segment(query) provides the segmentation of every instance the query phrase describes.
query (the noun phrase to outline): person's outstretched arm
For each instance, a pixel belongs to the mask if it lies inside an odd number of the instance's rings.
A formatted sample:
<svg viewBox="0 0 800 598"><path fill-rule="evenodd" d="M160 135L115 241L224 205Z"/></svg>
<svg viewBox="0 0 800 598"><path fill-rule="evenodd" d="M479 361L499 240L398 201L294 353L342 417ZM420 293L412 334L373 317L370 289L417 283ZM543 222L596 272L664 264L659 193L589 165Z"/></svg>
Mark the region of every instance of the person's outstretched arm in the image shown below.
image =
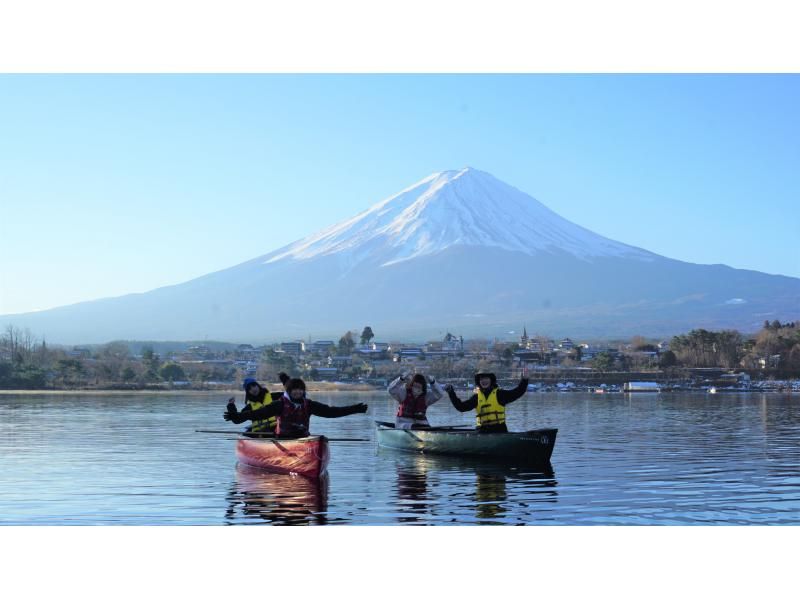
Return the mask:
<svg viewBox="0 0 800 598"><path fill-rule="evenodd" d="M523 377L516 388L510 390L498 389L498 393L497 397L500 404L504 406L516 400L526 394L529 381L527 377Z"/></svg>
<svg viewBox="0 0 800 598"><path fill-rule="evenodd" d="M364 403L360 403L352 405L339 407L331 406L311 400L310 402L311 414L316 416L328 418L337 418L359 413L366 413L368 406Z"/></svg>
<svg viewBox="0 0 800 598"><path fill-rule="evenodd" d="M223 413L223 417L226 421L230 421L236 424L239 424L247 421L252 410L251 406L248 404L239 412L235 404L235 400L232 396L229 400L226 408L226 412Z"/></svg>
<svg viewBox="0 0 800 598"><path fill-rule="evenodd" d="M460 412L466 412L476 408L477 406L477 395L473 394L470 398L465 401L462 401L458 398L452 385L448 384L445 389L450 399L452 405Z"/></svg>
<svg viewBox="0 0 800 598"><path fill-rule="evenodd" d="M282 411L283 405L281 401L273 401L273 402L263 407L253 411L249 406L245 407L237 416L238 421L235 420L232 415L228 417L231 412L231 404L228 405L228 413L225 414L225 418L240 424L242 421L267 419L267 418L279 415ZM235 411L235 404L233 408Z"/></svg>

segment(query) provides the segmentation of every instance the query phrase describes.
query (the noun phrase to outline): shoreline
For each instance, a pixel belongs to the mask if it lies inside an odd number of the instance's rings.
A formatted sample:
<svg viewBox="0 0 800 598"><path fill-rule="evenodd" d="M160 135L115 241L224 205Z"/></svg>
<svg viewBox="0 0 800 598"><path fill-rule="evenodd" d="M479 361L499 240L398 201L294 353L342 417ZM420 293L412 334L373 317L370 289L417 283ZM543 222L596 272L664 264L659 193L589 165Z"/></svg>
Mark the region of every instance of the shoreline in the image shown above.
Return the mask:
<svg viewBox="0 0 800 598"><path fill-rule="evenodd" d="M241 389L135 389L124 390L118 389L23 389L19 390L7 389L0 389L0 396L9 395L51 395L55 394L66 395L95 395L113 395L146 394L171 396L184 395L191 395L232 394L237 395L245 392ZM307 383L307 392L380 392L386 389L362 384L347 385L341 384L328 384L316 385L312 383Z"/></svg>

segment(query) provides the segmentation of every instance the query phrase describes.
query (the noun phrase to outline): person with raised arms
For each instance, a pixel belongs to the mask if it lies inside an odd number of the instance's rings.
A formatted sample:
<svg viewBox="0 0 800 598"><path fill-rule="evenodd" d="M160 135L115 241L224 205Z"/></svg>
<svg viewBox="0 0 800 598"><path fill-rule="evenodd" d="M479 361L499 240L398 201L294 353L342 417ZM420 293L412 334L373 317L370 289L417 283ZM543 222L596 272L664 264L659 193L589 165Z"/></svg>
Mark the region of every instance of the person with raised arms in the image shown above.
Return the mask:
<svg viewBox="0 0 800 598"><path fill-rule="evenodd" d="M495 373L478 373L475 377L475 391L469 399L462 401L458 398L452 385L448 384L445 389L448 394L452 404L459 412L466 412L476 408L476 430L481 433L508 432L505 420L505 406L521 397L527 392L528 378L523 376L516 388L509 390L498 388Z"/></svg>
<svg viewBox="0 0 800 598"><path fill-rule="evenodd" d="M267 388L261 386L255 378L250 377L243 379L243 388L245 392L245 405L241 412L254 411L269 404L274 400L278 399L283 395L284 391L274 391L270 392ZM266 419L253 420L253 424L245 432L269 433L274 431L276 424L276 417L271 417ZM286 385L290 379L286 373L280 371L279 378L285 390ZM232 396L228 402L235 405L235 400Z"/></svg>
<svg viewBox="0 0 800 598"><path fill-rule="evenodd" d="M416 374L412 377L404 373L389 384L387 391L399 404L396 416L395 428L403 429L425 427L430 427L426 414L427 408L442 398L445 394L444 388L436 382L434 378L430 376L426 379L422 374Z"/></svg>
<svg viewBox="0 0 800 598"><path fill-rule="evenodd" d="M273 417L276 419L275 433L276 437L291 438L307 437L310 433L310 415L328 418L336 418L358 413L366 413L368 405L361 403L340 407L331 406L308 399L306 395L306 385L300 378L289 379L285 386L286 390L279 399L254 410L243 409L240 413L234 404L229 401L226 412L222 415L225 420L238 424L248 420L261 420Z"/></svg>

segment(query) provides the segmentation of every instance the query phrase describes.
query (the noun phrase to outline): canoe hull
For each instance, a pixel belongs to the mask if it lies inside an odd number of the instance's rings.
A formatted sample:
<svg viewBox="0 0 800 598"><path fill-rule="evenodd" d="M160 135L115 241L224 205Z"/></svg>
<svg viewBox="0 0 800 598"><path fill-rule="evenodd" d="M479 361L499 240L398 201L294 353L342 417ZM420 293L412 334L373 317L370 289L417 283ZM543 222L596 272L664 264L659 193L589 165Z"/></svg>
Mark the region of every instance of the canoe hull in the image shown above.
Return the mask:
<svg viewBox="0 0 800 598"><path fill-rule="evenodd" d="M533 462L545 463L550 461L556 439L557 429L540 429L521 432L482 434L472 430L431 430L417 429L407 430L395 429L391 424L379 423L377 429L377 439L379 446L404 451L494 459L506 461Z"/></svg>
<svg viewBox="0 0 800 598"><path fill-rule="evenodd" d="M330 459L330 455L327 438L323 436L311 436L306 438L294 439L265 439L243 438L238 439L236 447L236 455L239 462L245 465L274 473L295 474L310 478L317 478L325 472Z"/></svg>

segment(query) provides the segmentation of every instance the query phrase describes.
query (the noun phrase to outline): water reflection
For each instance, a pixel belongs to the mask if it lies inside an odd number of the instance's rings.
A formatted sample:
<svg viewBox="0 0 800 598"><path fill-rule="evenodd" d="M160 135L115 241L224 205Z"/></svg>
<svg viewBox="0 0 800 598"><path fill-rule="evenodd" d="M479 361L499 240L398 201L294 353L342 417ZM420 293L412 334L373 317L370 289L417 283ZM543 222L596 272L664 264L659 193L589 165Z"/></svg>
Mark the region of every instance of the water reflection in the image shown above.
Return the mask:
<svg viewBox="0 0 800 598"><path fill-rule="evenodd" d="M800 411L796 397L742 393L695 394L665 393L657 398L577 393L535 393L508 413L511 429L561 428L552 461L558 474L485 462L469 463L461 459L378 450L373 443L339 443L332 447L330 486L288 476L235 469L234 445L226 436L196 434L195 429L217 429L227 395L172 397L142 394L126 396L70 395L3 395L0 404L0 525L215 525L219 524L376 525L800 525ZM315 430L336 437L369 438L375 433L371 417L317 421ZM320 397L333 406L367 401L377 420L394 417L384 395L333 393ZM448 405L435 404L431 415L455 425L471 420L444 419ZM164 454L193 454L178 467Z"/></svg>
<svg viewBox="0 0 800 598"><path fill-rule="evenodd" d="M475 523L499 525L537 523L536 511L542 508L542 503L556 503L558 495L554 469L550 464L534 466L507 465L484 460L450 456L407 453L378 448L379 458L394 461L396 473L396 522L406 524L431 524L443 521L464 520L464 508L472 512L468 520ZM458 493L452 494L454 488L459 488Z"/></svg>
<svg viewBox="0 0 800 598"><path fill-rule="evenodd" d="M295 475L289 475L266 472L243 465L239 463L236 468L235 479L228 493L225 517L227 523L251 523L264 522L273 524L296 525L323 525L327 523L326 513L328 500L329 478L327 473L314 480Z"/></svg>
<svg viewBox="0 0 800 598"><path fill-rule="evenodd" d="M395 464L397 475L396 493L398 513L398 523L415 523L424 522L430 513L428 501L429 501L427 477L427 466L424 456L415 454L409 454L397 460Z"/></svg>
<svg viewBox="0 0 800 598"><path fill-rule="evenodd" d="M475 491L476 511L476 516L481 522L494 523L498 523L497 519L501 519L508 509L503 505L507 498L506 477L502 473L496 472L486 472L476 471L476 487Z"/></svg>

